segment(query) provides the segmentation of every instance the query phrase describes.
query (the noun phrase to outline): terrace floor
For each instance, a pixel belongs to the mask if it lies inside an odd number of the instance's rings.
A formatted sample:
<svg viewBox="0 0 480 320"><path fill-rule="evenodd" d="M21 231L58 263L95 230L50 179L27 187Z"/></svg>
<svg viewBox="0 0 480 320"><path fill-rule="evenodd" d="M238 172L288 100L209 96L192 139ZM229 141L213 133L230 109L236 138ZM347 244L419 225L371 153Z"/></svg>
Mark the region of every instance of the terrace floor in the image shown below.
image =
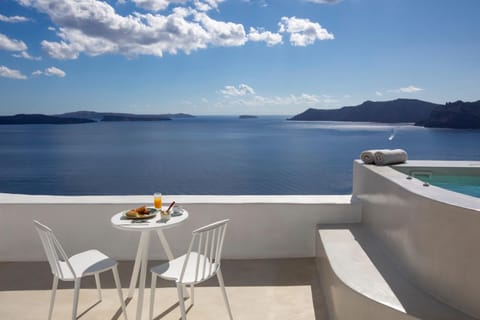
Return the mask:
<svg viewBox="0 0 480 320"><path fill-rule="evenodd" d="M222 267L227 293L235 320L276 319L302 320L306 319L327 320L326 308L313 258L293 258L291 259L245 260L222 260ZM47 319L52 279L47 262L0 262L0 319ZM77 318L82 320L97 319L123 319L111 272L101 274L103 301L99 303L93 276L82 280ZM195 305L190 308L190 300L186 301L188 320L203 319L228 319L216 278L199 285L195 291ZM154 319L171 320L180 318L176 290L173 283L158 279ZM60 282L54 309L53 319L70 319L73 296L73 282ZM134 262L120 262L119 269L125 297ZM133 299L126 299L129 320L135 319L136 301L135 295ZM148 318L149 289L145 289L143 320ZM146 284L149 288L150 280L148 276ZM160 263L154 261L152 265Z"/></svg>

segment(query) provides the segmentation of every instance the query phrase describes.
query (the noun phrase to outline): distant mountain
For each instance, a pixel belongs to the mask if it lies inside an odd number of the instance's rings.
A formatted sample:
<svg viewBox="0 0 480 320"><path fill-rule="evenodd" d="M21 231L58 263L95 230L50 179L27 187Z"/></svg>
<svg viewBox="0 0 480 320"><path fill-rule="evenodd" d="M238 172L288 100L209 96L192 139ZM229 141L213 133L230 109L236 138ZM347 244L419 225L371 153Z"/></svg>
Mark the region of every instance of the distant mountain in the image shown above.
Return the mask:
<svg viewBox="0 0 480 320"><path fill-rule="evenodd" d="M105 115L101 120L103 122L111 122L132 121L159 121L172 120L171 118L164 116L151 116L147 117L129 116L109 116Z"/></svg>
<svg viewBox="0 0 480 320"><path fill-rule="evenodd" d="M88 119L96 121L100 121L103 118L104 114L92 111L78 111L76 112L72 112L55 115L55 116L60 117L67 117L65 118L71 117L84 119Z"/></svg>
<svg viewBox="0 0 480 320"><path fill-rule="evenodd" d="M178 118L195 118L195 116L190 114L182 113L176 113L174 114L164 114L167 116L173 119Z"/></svg>
<svg viewBox="0 0 480 320"><path fill-rule="evenodd" d="M186 118L194 118L194 116L185 113L169 114L161 114L157 115L149 114L110 113L106 113L90 111L76 111L78 112L73 112L55 115L33 114L19 114L12 116L0 116L0 125L5 124L64 124L87 123L102 121L159 121Z"/></svg>
<svg viewBox="0 0 480 320"><path fill-rule="evenodd" d="M414 125L429 127L444 128L467 129L480 129L480 100L475 102L468 102L458 101L435 107L428 118L423 121L419 121Z"/></svg>
<svg viewBox="0 0 480 320"><path fill-rule="evenodd" d="M17 124L74 124L96 122L89 119L76 118L72 117L67 117L49 116L41 114L18 114L11 116L0 116L0 125Z"/></svg>
<svg viewBox="0 0 480 320"><path fill-rule="evenodd" d="M241 115L240 114L239 119L257 119L258 117L259 116L251 115Z"/></svg>
<svg viewBox="0 0 480 320"><path fill-rule="evenodd" d="M434 108L442 106L441 105L414 99L398 99L390 101L366 101L360 105L343 107L339 109L309 109L289 119L289 120L312 121L343 121L366 122L395 123L415 123L427 119Z"/></svg>
<svg viewBox="0 0 480 320"><path fill-rule="evenodd" d="M147 121L146 119L150 119L150 121L169 120L177 118L193 118L195 116L183 113L171 114L142 114L120 113L105 112L85 111L78 111L74 112L60 114L55 116L62 117L70 117L88 119L99 121ZM102 120L106 117L106 120Z"/></svg>

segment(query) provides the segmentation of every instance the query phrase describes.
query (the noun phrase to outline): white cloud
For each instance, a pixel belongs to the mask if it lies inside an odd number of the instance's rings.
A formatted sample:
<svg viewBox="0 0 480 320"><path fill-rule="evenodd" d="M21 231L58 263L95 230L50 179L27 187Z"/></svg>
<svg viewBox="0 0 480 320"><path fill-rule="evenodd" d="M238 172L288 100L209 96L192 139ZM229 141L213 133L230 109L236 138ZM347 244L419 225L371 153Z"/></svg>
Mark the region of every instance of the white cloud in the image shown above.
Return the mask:
<svg viewBox="0 0 480 320"><path fill-rule="evenodd" d="M312 22L308 19L304 19L293 17L282 17L279 23L279 32L283 33L285 32L290 33L290 43L295 46L305 46L313 44L316 40L330 40L334 39L334 35L330 33L318 23Z"/></svg>
<svg viewBox="0 0 480 320"><path fill-rule="evenodd" d="M335 105L339 103L340 101L340 100L333 98L324 98L321 102L328 105Z"/></svg>
<svg viewBox="0 0 480 320"><path fill-rule="evenodd" d="M268 7L269 4L268 4L267 0L241 0L241 1L246 3L253 4L255 5L263 8Z"/></svg>
<svg viewBox="0 0 480 320"><path fill-rule="evenodd" d="M253 88L245 84L241 84L236 87L234 86L226 86L217 92L222 94L224 99L216 104L217 107L247 107L251 108L260 107L287 107L297 105L307 107L320 106L318 105L330 106L337 105L340 101L331 96L325 95L319 95L303 93L299 95L292 94L284 96L266 96L258 95Z"/></svg>
<svg viewBox="0 0 480 320"><path fill-rule="evenodd" d="M206 3L213 8L218 8L218 5L223 2L225 1L223 0L204 0L205 4Z"/></svg>
<svg viewBox="0 0 480 320"><path fill-rule="evenodd" d="M32 71L32 76L39 76L43 75L48 76L55 76L61 78L65 77L66 75L66 73L62 70L53 66L48 68L47 67L44 71L40 70L37 70L33 72Z"/></svg>
<svg viewBox="0 0 480 320"><path fill-rule="evenodd" d="M214 9L218 9L219 4L225 1L223 0L204 0L202 1L198 0L194 0L194 5L197 10L202 11L208 11Z"/></svg>
<svg viewBox="0 0 480 320"><path fill-rule="evenodd" d="M79 54L83 52L87 53L89 55L94 56L102 54L118 52L119 48L115 43L100 37L90 37L85 35L82 31L74 29L68 29L60 28L57 35L64 40L57 42L52 42L44 40L41 43L42 47L47 53L51 57L64 60L69 59L74 59L78 58Z"/></svg>
<svg viewBox="0 0 480 320"><path fill-rule="evenodd" d="M0 21L8 23L17 23L26 22L30 20L29 18L21 16L7 16L0 14Z"/></svg>
<svg viewBox="0 0 480 320"><path fill-rule="evenodd" d="M117 14L112 6L107 2L96 0L58 0L53 6L51 0L18 0L22 5L33 7L42 12L47 14L58 27L56 31L60 41L53 41L45 40L41 42L42 48L52 57L59 59L76 59L82 53L92 56L104 54L122 54L129 57L134 57L140 55L152 55L161 57L166 53L175 54L180 51L188 54L196 50L203 49L209 46L243 46L247 40L245 30L242 24L220 21L211 18L205 13L189 7L175 7L168 11L168 15L135 12L124 16ZM213 8L217 6L222 1L216 0L203 0L202 2ZM186 1L165 1L170 3L182 3Z"/></svg>
<svg viewBox="0 0 480 320"><path fill-rule="evenodd" d="M26 7L32 7L43 13L47 14L55 25L55 28L49 27L60 38L56 41L46 40L41 41L42 48L49 56L58 59L76 59L82 54L93 56L105 54L121 54L131 58L141 55L151 55L161 57L166 53L175 54L182 51L186 54L213 46L227 47L232 46L242 46L248 41L265 42L267 46L282 44L282 34L251 27L248 36L243 24L213 19L207 14L209 10L216 9L225 0L131 0L139 6L155 11L167 9L165 14L135 12L125 15L118 14L109 2L97 0L23 0L16 0ZM290 34L289 41L293 46L304 46L312 44L318 40L334 39L334 36L315 22L305 19L283 17L279 25L279 32ZM26 45L22 42L16 42L17 51L26 51ZM19 48L23 44L25 49Z"/></svg>
<svg viewBox="0 0 480 320"><path fill-rule="evenodd" d="M166 9L170 4L182 4L187 2L189 0L132 0L132 2L134 2L136 6L141 8L144 9L154 11L158 11Z"/></svg>
<svg viewBox="0 0 480 320"><path fill-rule="evenodd" d="M66 76L66 73L62 70L53 66L48 68L47 67L44 71L44 74L47 76L56 76L62 78Z"/></svg>
<svg viewBox="0 0 480 320"><path fill-rule="evenodd" d="M284 43L282 41L282 35L278 33L273 33L269 31L265 31L261 29L257 29L250 26L250 30L248 36L249 41L259 42L261 41L265 42L268 46L273 46Z"/></svg>
<svg viewBox="0 0 480 320"><path fill-rule="evenodd" d="M243 25L230 22L226 22L214 20L204 13L195 13L195 20L199 22L206 31L208 35L208 39L213 45L222 46L240 46L244 44L247 40L246 33Z"/></svg>
<svg viewBox="0 0 480 320"><path fill-rule="evenodd" d="M390 89L386 91L389 93L416 93L425 90L422 88L416 87L412 85L408 86L397 89Z"/></svg>
<svg viewBox="0 0 480 320"><path fill-rule="evenodd" d="M379 97L383 96L383 93L379 91L377 91L375 92L376 96L380 96Z"/></svg>
<svg viewBox="0 0 480 320"><path fill-rule="evenodd" d="M225 86L224 89L220 90L220 93L224 95L225 96L236 96L236 97L240 96L251 95L255 94L255 92L253 88L245 84L241 84L237 87L229 85Z"/></svg>
<svg viewBox="0 0 480 320"><path fill-rule="evenodd" d="M344 0L307 0L305 1L319 4L331 4L338 3Z"/></svg>
<svg viewBox="0 0 480 320"><path fill-rule="evenodd" d="M421 91L425 90L424 89L411 85L407 87L400 88L399 91L403 93L413 93Z"/></svg>
<svg viewBox="0 0 480 320"><path fill-rule="evenodd" d="M34 57L29 55L27 51L23 51L18 54L13 54L14 57L18 58L22 58L30 60L37 60L35 61L41 60L41 57Z"/></svg>
<svg viewBox="0 0 480 320"><path fill-rule="evenodd" d="M208 11L212 9L208 4L201 1L195 0L194 3L195 8L199 11L205 12Z"/></svg>
<svg viewBox="0 0 480 320"><path fill-rule="evenodd" d="M27 79L27 77L17 70L8 68L8 67L1 65L0 66L0 77L10 78L14 79L18 79L22 80Z"/></svg>
<svg viewBox="0 0 480 320"><path fill-rule="evenodd" d="M23 51L27 49L27 48L26 44L22 41L8 38L7 36L1 33L0 34L0 50L15 51Z"/></svg>
<svg viewBox="0 0 480 320"><path fill-rule="evenodd" d="M317 105L322 102L328 103L328 101L323 101L321 97L311 94L301 93L303 94L297 95L292 94L285 96L268 96L254 95L242 97L237 97L233 99L229 99L225 101L222 101L220 105L233 106L257 107L280 106L290 106L294 105L311 106Z"/></svg>

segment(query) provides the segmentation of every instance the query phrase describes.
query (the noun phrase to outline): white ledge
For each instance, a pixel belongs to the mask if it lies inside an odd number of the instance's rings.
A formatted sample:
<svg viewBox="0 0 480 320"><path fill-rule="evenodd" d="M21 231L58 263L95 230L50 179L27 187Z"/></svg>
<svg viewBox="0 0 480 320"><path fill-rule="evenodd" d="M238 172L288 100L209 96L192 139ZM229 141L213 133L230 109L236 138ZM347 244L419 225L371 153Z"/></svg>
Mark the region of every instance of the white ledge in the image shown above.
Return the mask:
<svg viewBox="0 0 480 320"><path fill-rule="evenodd" d="M352 195L164 195L163 199L165 204L174 200L179 203L200 204L243 204L250 203L283 204L351 204L352 200ZM130 203L134 204L138 203L142 204L152 202L153 197L149 195L122 195L104 196L106 195L96 196L91 195L85 196L68 196L46 195L32 195L16 194L0 193L0 204L121 204Z"/></svg>
<svg viewBox="0 0 480 320"><path fill-rule="evenodd" d="M415 178L407 179L407 175L391 167L414 167L437 168L443 167L454 168L466 168L473 171L478 172L480 168L480 162L470 161L409 161L405 164L392 166L380 166L365 164L359 160L355 160L355 163L362 166L371 171L382 176L403 189L434 201L458 207L460 207L480 212L480 199L476 197L455 192L429 184L426 186L423 181ZM362 200L362 195L358 195L358 199Z"/></svg>
<svg viewBox="0 0 480 320"><path fill-rule="evenodd" d="M480 168L480 161L452 161L432 160L409 160L405 163L392 165L395 167L431 167L435 168L439 167L452 168L456 168L475 167Z"/></svg>

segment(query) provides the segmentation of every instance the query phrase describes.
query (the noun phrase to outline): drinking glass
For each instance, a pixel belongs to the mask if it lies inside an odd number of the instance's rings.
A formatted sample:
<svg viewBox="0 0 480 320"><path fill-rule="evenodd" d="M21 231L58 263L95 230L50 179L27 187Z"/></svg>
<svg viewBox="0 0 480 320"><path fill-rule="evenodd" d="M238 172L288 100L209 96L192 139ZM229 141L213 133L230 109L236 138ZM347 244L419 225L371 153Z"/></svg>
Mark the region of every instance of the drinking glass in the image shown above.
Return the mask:
<svg viewBox="0 0 480 320"><path fill-rule="evenodd" d="M161 209L162 205L162 194L158 192L154 193L154 207L157 209Z"/></svg>

